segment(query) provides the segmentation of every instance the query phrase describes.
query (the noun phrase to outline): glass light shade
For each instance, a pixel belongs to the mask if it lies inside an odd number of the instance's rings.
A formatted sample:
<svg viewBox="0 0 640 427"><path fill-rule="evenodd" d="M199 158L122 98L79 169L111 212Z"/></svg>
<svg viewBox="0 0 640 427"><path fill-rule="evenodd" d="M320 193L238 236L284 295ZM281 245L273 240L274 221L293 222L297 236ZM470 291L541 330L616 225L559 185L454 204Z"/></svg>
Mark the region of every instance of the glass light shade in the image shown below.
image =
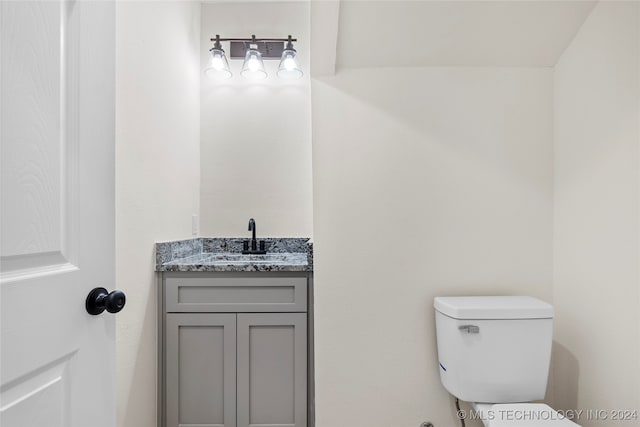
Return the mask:
<svg viewBox="0 0 640 427"><path fill-rule="evenodd" d="M302 77L303 73L300 66L295 49L288 49L283 51L283 52L277 73L278 77L288 79L297 79Z"/></svg>
<svg viewBox="0 0 640 427"><path fill-rule="evenodd" d="M225 55L224 50L215 48L210 50L211 56L208 65L205 70L205 75L209 78L220 80L226 79L230 78L232 74L229 67L229 64Z"/></svg>
<svg viewBox="0 0 640 427"><path fill-rule="evenodd" d="M261 54L257 49L252 48L247 51L241 73L242 76L250 80L258 80L265 79L267 76Z"/></svg>

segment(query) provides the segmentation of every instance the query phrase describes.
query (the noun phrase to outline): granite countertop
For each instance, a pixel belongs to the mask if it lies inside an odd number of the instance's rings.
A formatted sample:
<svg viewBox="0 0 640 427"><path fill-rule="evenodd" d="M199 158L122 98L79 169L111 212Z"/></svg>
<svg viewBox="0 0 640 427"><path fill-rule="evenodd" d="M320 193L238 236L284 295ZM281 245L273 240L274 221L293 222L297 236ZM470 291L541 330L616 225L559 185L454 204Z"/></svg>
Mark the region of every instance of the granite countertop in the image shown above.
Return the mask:
<svg viewBox="0 0 640 427"><path fill-rule="evenodd" d="M313 245L309 238L271 238L257 239L265 242L267 253L263 255L242 255L242 243L246 238L230 237L232 238L197 238L182 240L156 243L156 264L155 271L159 272L174 271L219 271L223 272L236 271L313 271Z"/></svg>

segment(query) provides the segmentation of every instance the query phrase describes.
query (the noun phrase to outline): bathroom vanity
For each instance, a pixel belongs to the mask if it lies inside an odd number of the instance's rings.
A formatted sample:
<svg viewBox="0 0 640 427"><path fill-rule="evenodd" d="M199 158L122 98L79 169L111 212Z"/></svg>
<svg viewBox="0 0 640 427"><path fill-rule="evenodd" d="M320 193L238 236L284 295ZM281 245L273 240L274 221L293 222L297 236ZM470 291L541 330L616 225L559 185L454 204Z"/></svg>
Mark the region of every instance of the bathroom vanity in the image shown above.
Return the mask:
<svg viewBox="0 0 640 427"><path fill-rule="evenodd" d="M313 360L312 284L313 258L312 246L306 238L264 239L267 254L242 254L243 238L200 238L156 244L156 267L159 290L158 295L159 355L158 426L163 427L194 426L245 427L263 425L295 427L306 427L313 424L313 384L312 380Z"/></svg>

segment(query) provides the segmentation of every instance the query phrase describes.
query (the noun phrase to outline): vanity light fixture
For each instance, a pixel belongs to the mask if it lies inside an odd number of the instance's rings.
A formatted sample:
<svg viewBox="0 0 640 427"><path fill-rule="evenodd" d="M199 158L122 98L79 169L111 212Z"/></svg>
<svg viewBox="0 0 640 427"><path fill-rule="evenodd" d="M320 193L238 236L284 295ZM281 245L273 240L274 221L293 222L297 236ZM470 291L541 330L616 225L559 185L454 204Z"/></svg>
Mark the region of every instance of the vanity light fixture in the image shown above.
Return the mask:
<svg viewBox="0 0 640 427"><path fill-rule="evenodd" d="M214 47L210 50L211 54L205 73L209 78L224 79L231 77L231 73L225 53L220 42L229 42L229 52L231 60L238 59L244 59L241 75L250 80L259 80L264 79L268 76L264 66L263 59L271 60L279 59L280 61L277 73L278 77L284 79L297 79L302 77L303 73L293 45L297 40L290 35L286 38L258 38L254 35L250 38L245 39L239 38L222 38L218 35L210 41L214 42Z"/></svg>

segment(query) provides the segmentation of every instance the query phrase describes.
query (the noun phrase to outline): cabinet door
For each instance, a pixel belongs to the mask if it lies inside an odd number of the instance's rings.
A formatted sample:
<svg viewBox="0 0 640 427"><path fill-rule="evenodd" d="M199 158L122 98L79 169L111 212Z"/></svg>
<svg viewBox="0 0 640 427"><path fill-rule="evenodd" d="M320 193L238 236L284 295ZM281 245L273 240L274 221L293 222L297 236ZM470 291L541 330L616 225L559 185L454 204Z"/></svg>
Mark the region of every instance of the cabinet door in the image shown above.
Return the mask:
<svg viewBox="0 0 640 427"><path fill-rule="evenodd" d="M189 426L210 427L236 427L236 314L166 314L166 374L165 378L166 396L166 411L167 427Z"/></svg>
<svg viewBox="0 0 640 427"><path fill-rule="evenodd" d="M269 313L267 314L238 314L237 321L237 415L238 427L257 427L261 426L278 427L306 427L307 417L307 392L306 388L307 372L306 313Z"/></svg>

